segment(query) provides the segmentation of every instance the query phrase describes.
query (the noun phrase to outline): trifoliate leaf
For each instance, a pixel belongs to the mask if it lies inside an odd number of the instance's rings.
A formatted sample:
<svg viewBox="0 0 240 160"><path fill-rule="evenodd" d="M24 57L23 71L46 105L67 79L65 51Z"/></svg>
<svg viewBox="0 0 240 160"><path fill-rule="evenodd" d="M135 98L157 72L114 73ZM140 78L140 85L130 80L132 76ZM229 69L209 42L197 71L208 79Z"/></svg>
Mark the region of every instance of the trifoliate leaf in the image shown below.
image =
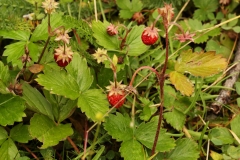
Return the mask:
<svg viewBox="0 0 240 160"><path fill-rule="evenodd" d="M176 147L171 152L167 154L166 159L179 160L197 160L199 157L200 150L199 152L197 144L194 140L190 139L184 138L182 139L178 139L176 142Z"/></svg>
<svg viewBox="0 0 240 160"><path fill-rule="evenodd" d="M237 115L232 119L230 123L231 127L231 129L239 138L240 136L240 128L239 130L240 126L240 115L239 114Z"/></svg>
<svg viewBox="0 0 240 160"><path fill-rule="evenodd" d="M200 0L202 1L197 0L193 0L194 4L198 8L194 13L194 19L198 19L204 21L208 19L208 16L206 16L210 13L215 11L218 7L218 0Z"/></svg>
<svg viewBox="0 0 240 160"><path fill-rule="evenodd" d="M179 131L182 129L185 122L186 116L181 112L176 109L174 109L170 112L168 112L164 113L164 118L166 119L167 123L168 123L174 128Z"/></svg>
<svg viewBox="0 0 240 160"><path fill-rule="evenodd" d="M211 128L209 135L209 137L214 144L216 145L231 144L234 142L234 139L231 134L228 130L227 128L221 127L216 127L212 129Z"/></svg>
<svg viewBox="0 0 240 160"><path fill-rule="evenodd" d="M28 125L24 125L21 123L17 125L12 128L10 132L10 136L12 139L12 140L22 143L26 143L33 138L31 137L28 129Z"/></svg>
<svg viewBox="0 0 240 160"><path fill-rule="evenodd" d="M127 0L117 0L116 2L118 7L121 8L120 13L119 12L120 17L124 19L128 19L132 17L135 12L138 12L142 10L143 5L141 1L137 0L131 0L133 1Z"/></svg>
<svg viewBox="0 0 240 160"><path fill-rule="evenodd" d="M84 111L87 116L87 117L94 121L98 120L96 116L100 113L103 115L107 112L109 108L108 106L109 106L108 102L106 98L106 95L102 93L102 91L98 89L91 89L86 91L81 94L80 95L78 99L78 106L82 111L83 113Z"/></svg>
<svg viewBox="0 0 240 160"><path fill-rule="evenodd" d="M192 53L191 49L187 51L182 53L178 59L175 65L175 70L181 73L187 72L195 76L207 77L220 72L226 68L227 66L227 60L220 55L216 55L214 51L196 53Z"/></svg>
<svg viewBox="0 0 240 160"><path fill-rule="evenodd" d="M155 136L157 127L157 120L153 120L147 123L142 122L135 131L134 136L135 134L136 139L146 146L146 147L150 149L152 148ZM168 151L174 148L175 144L175 141L170 136L166 134L166 129L161 128L159 135L158 141L157 143L156 150L162 152Z"/></svg>
<svg viewBox="0 0 240 160"><path fill-rule="evenodd" d="M169 75L171 83L175 86L176 89L180 91L183 95L190 96L193 92L194 90L193 85L187 77L180 73L176 71L171 71Z"/></svg>
<svg viewBox="0 0 240 160"><path fill-rule="evenodd" d="M10 31L0 30L0 36L3 36L3 38L8 39L20 40L21 42L21 40L24 41L28 41L30 36L30 32L29 31L19 30L14 30Z"/></svg>
<svg viewBox="0 0 240 160"><path fill-rule="evenodd" d="M143 146L136 140L134 139L130 139L132 140L128 140L121 143L121 146L119 152L120 150L121 155L124 159L125 160L145 160L146 158Z"/></svg>
<svg viewBox="0 0 240 160"><path fill-rule="evenodd" d="M16 146L12 140L13 139L8 138L10 139L7 140L1 145L0 150L0 159L3 160L13 160L19 158L20 156L19 152Z"/></svg>
<svg viewBox="0 0 240 160"><path fill-rule="evenodd" d="M8 89L7 87L10 80L10 76L8 66L3 66L5 65L1 62L3 61L0 61L0 93L6 94L4 93L9 93Z"/></svg>
<svg viewBox="0 0 240 160"><path fill-rule="evenodd" d="M59 142L60 141L64 140L68 136L72 135L73 133L73 131L71 127L71 124L58 124L58 125L52 120L46 116L41 114L36 113L32 118L31 117L29 129L30 133L33 138L37 138L39 141L43 143L44 144L40 147L43 148L43 149L48 147L57 145Z"/></svg>
<svg viewBox="0 0 240 160"><path fill-rule="evenodd" d="M119 49L120 43L120 41L117 36L111 36L107 34L107 28L110 24L109 22L105 21L106 22L96 21L98 22L94 21L92 23L92 29L94 33L93 36L95 37L97 41L96 42L100 45L107 49Z"/></svg>
<svg viewBox="0 0 240 160"><path fill-rule="evenodd" d="M76 81L79 87L78 87L81 92L83 92L88 89L89 89L93 81L93 76L92 76L86 60L86 59L82 57L81 58L79 54L74 54L73 57L72 62L66 67L68 74L70 74Z"/></svg>
<svg viewBox="0 0 240 160"><path fill-rule="evenodd" d="M58 95L62 95L73 100L74 100L78 97L80 92L78 84L76 79L71 75L64 71L54 70L49 70L43 74L39 74L37 79L35 80L46 89L50 91L50 92Z"/></svg>
<svg viewBox="0 0 240 160"><path fill-rule="evenodd" d="M145 45L142 41L141 39L141 35L144 29L144 26L142 25L138 26L134 26L129 33L126 40L126 44L124 45L126 45L125 49L128 55L131 56L138 56L140 55L149 49L149 46Z"/></svg>
<svg viewBox="0 0 240 160"><path fill-rule="evenodd" d="M19 42L13 43L9 45L8 45L5 47L6 49L3 54L3 56L7 56L7 62L9 63L11 62L13 66L19 66L19 68L22 68L22 62L20 58L25 52L25 48L26 42L20 41Z"/></svg>
<svg viewBox="0 0 240 160"><path fill-rule="evenodd" d="M47 116L53 120L54 119L52 110L52 106L44 97L39 91L31 86L27 83L23 83L23 100L24 98L27 104L28 104L28 108L33 111L39 113L43 114Z"/></svg>
<svg viewBox="0 0 240 160"><path fill-rule="evenodd" d="M106 122L104 123L104 127L107 132L115 139L118 141L124 141L131 140L133 137L133 128L130 127L131 119L126 115L123 116L121 113L116 112L116 115L111 114L106 118Z"/></svg>
<svg viewBox="0 0 240 160"><path fill-rule="evenodd" d="M7 94L1 95L0 93L0 125L4 126L8 125L12 125L14 122L18 122L22 121L22 117L24 117L26 116L24 112L25 108L26 108L24 104L25 104L25 101L19 97L11 94Z"/></svg>
<svg viewBox="0 0 240 160"><path fill-rule="evenodd" d="M2 127L0 127L0 147L4 141L8 138L8 132Z"/></svg>

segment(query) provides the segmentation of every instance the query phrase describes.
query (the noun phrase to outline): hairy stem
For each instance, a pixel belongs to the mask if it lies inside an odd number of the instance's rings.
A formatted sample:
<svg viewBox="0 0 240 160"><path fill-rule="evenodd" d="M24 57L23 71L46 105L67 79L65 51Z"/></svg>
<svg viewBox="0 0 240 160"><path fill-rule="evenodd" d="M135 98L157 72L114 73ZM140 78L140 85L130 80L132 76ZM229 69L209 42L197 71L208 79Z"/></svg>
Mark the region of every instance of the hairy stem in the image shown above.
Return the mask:
<svg viewBox="0 0 240 160"><path fill-rule="evenodd" d="M166 53L164 65L160 75L160 83L159 81L160 89L160 99L161 101L159 109L159 116L157 128L154 141L152 149L151 155L154 155L155 153L156 147L158 140L161 126L162 122L163 112L164 96L164 88L165 74L167 67L168 59L169 49L168 32L168 25L163 25L165 26L166 36Z"/></svg>

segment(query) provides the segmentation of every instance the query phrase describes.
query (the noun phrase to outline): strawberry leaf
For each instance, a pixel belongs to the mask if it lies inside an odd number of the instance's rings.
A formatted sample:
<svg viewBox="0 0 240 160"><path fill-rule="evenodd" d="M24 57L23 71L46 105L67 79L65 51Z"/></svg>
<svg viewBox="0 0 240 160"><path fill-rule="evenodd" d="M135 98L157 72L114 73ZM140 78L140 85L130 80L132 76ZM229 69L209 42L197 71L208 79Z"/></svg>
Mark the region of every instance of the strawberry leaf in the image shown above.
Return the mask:
<svg viewBox="0 0 240 160"><path fill-rule="evenodd" d="M2 127L0 127L0 144L1 146L3 142L7 140L6 139L10 136L8 136L8 132Z"/></svg>
<svg viewBox="0 0 240 160"><path fill-rule="evenodd" d="M123 116L121 113L116 112L116 115L110 114L109 117L106 118L106 122L104 123L104 127L107 132L115 139L118 141L125 141L132 140L133 136L133 128L130 127L130 125L131 119L126 115Z"/></svg>
<svg viewBox="0 0 240 160"><path fill-rule="evenodd" d="M89 89L93 81L93 76L91 74L89 67L88 67L86 59L79 56L81 55L77 54L73 54L73 58L71 63L66 67L68 74L70 74L76 81L79 87L78 87L81 92L83 92L88 89Z"/></svg>
<svg viewBox="0 0 240 160"><path fill-rule="evenodd" d="M1 62L3 61L0 61L0 93L6 94L4 93L9 93L8 88L9 87L7 87L10 80L10 76L8 66L3 66L5 65Z"/></svg>
<svg viewBox="0 0 240 160"><path fill-rule="evenodd" d="M5 94L1 95L0 93L0 125L4 126L8 125L12 125L14 122L18 122L22 121L22 117L24 117L26 116L24 112L25 108L26 108L24 104L25 102L24 100L17 96L13 96L12 94Z"/></svg>
<svg viewBox="0 0 240 160"><path fill-rule="evenodd" d="M104 114L108 111L108 106L109 106L108 102L106 98L106 95L102 93L102 91L98 89L91 89L84 92L79 96L78 101L78 107L86 114L88 118L91 118L91 120L96 121L97 119L96 115L100 113L103 115Z"/></svg>
<svg viewBox="0 0 240 160"><path fill-rule="evenodd" d="M216 127L212 129L211 129L209 133L209 137L212 142L216 145L231 144L234 142L234 139L232 135L227 128L221 127Z"/></svg>
<svg viewBox="0 0 240 160"><path fill-rule="evenodd" d="M117 0L116 2L118 7L121 8L120 13L119 12L120 17L124 19L128 19L132 17L135 12L138 12L142 10L143 5L141 1L137 0L131 0L133 1L127 0Z"/></svg>
<svg viewBox="0 0 240 160"><path fill-rule="evenodd" d="M21 40L24 41L28 41L30 36L30 32L28 31L20 30L16 30L8 31L0 30L0 36L3 36L3 38L8 39L20 40L21 42Z"/></svg>
<svg viewBox="0 0 240 160"><path fill-rule="evenodd" d="M26 143L33 138L31 137L28 129L28 125L24 125L21 123L17 125L12 128L10 132L10 137L15 141L22 143Z"/></svg>
<svg viewBox="0 0 240 160"><path fill-rule="evenodd" d="M3 160L13 160L19 158L20 156L19 152L16 146L11 138L8 139L1 145L0 150L0 159Z"/></svg>
<svg viewBox="0 0 240 160"><path fill-rule="evenodd" d="M44 88L55 94L62 95L73 100L74 100L77 98L78 98L80 91L77 83L75 79L69 74L68 74L64 71L49 70L43 74L38 75L38 77L36 80L40 85L44 86Z"/></svg>
<svg viewBox="0 0 240 160"><path fill-rule="evenodd" d="M3 56L7 56L7 62L9 63L11 62L13 66L19 66L17 67L22 68L22 63L20 59L21 56L25 53L24 49L25 49L26 42L22 41L18 41L20 42L13 43L9 45L8 45L5 47L6 49L3 54Z"/></svg>
<svg viewBox="0 0 240 160"><path fill-rule="evenodd" d="M219 0L200 0L202 1L197 0L193 0L194 4L198 9L194 12L194 16L193 14L194 19L198 19L202 21L204 21L208 19L208 14L215 11L218 7L219 2L217 1Z"/></svg>
<svg viewBox="0 0 240 160"><path fill-rule="evenodd" d="M37 138L39 141L43 143L44 144L40 147L43 148L43 149L48 147L57 145L59 142L60 141L64 140L67 136L69 136L73 134L73 131L71 127L71 124L58 124L58 125L52 120L48 117L44 115L36 113L31 119L30 122L29 130L31 135L33 138Z"/></svg>
<svg viewBox="0 0 240 160"><path fill-rule="evenodd" d="M193 85L189 80L187 77L180 73L176 71L172 71L171 73L170 71L170 75L169 73L171 83L175 86L176 89L180 91L183 95L190 96L193 92L194 90Z"/></svg>
<svg viewBox="0 0 240 160"><path fill-rule="evenodd" d="M178 139L176 142L176 147L171 152L167 154L166 159L183 160L197 160L199 157L199 152L197 144L194 140L185 138L181 139Z"/></svg>
<svg viewBox="0 0 240 160"><path fill-rule="evenodd" d="M240 136L240 129L239 131L240 125L240 115L239 114L233 118L230 123L231 127L231 129L239 138Z"/></svg>
<svg viewBox="0 0 240 160"><path fill-rule="evenodd" d="M184 125L186 116L181 112L176 109L173 109L173 111L165 113L164 114L164 118L166 119L167 123L168 123L174 128L179 131L182 130L183 126Z"/></svg>
<svg viewBox="0 0 240 160"><path fill-rule="evenodd" d="M121 155L124 159L125 160L142 160L146 159L143 157L146 157L144 152L143 147L137 140L133 139L129 140L128 140L121 143L121 146L119 152L120 150Z"/></svg>
<svg viewBox="0 0 240 160"><path fill-rule="evenodd" d="M109 22L105 21L104 23L100 21L93 21L92 24L92 29L94 33L93 35L96 39L97 40L96 42L100 45L107 49L121 49L119 48L120 44L120 41L117 36L112 36L108 35L106 29L107 31L107 27L111 24Z"/></svg>
<svg viewBox="0 0 240 160"><path fill-rule="evenodd" d="M57 122L58 123L62 122L64 120L70 116L72 116L71 115L75 109L77 105L77 100L72 100L58 95L52 94L51 95L49 91L43 90L44 94L45 98L46 96L47 101L49 101L53 107L53 112L52 110L55 119Z"/></svg>
<svg viewBox="0 0 240 160"><path fill-rule="evenodd" d="M140 124L134 133L136 139L146 146L147 148L151 149L153 145L154 140L157 127L157 119L153 119L153 120L147 123L144 123L144 122ZM162 152L168 151L174 148L175 144L174 139L173 139L168 135L166 133L166 129L161 128L159 135L158 141L157 143L156 150Z"/></svg>
<svg viewBox="0 0 240 160"><path fill-rule="evenodd" d="M31 41L34 42L41 40L46 40L48 36L48 17L47 17L42 20L41 24L38 25L34 31L31 37ZM54 13L50 15L52 16L51 17L50 21L52 30L56 29L57 27L65 25L64 24L64 23L63 19L62 14Z"/></svg>
<svg viewBox="0 0 240 160"><path fill-rule="evenodd" d="M129 56L138 56L140 55L149 49L149 46L148 46L144 44L143 43L141 39L141 35L144 29L144 26L142 25L138 26L134 26L127 37L126 41L126 45L125 49Z"/></svg>
<svg viewBox="0 0 240 160"><path fill-rule="evenodd" d="M53 111L52 106L43 96L39 91L31 86L27 83L23 83L23 87L22 85L23 91L23 97L28 105L28 109L29 109L35 112L40 113L41 113L47 116L51 119L53 120L54 119L52 109Z"/></svg>
<svg viewBox="0 0 240 160"><path fill-rule="evenodd" d="M205 52L196 53L192 53L191 49L187 51L182 53L178 59L175 65L175 70L181 73L187 72L195 76L207 77L218 73L227 67L227 62L225 58L221 58L223 57L220 55L216 55L215 52L211 51L204 53Z"/></svg>

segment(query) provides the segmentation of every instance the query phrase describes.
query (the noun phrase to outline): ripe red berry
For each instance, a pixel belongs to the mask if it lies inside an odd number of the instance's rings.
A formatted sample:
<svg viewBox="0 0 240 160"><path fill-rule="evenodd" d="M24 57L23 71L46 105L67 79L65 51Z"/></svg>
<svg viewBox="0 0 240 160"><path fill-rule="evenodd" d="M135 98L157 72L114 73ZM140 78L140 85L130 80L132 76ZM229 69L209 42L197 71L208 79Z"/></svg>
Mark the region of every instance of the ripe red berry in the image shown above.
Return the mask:
<svg viewBox="0 0 240 160"><path fill-rule="evenodd" d="M112 105L110 106L115 106L115 108L120 108L125 102L125 98L122 98L126 95L124 94L112 94L111 96L109 92L107 96L109 103Z"/></svg>
<svg viewBox="0 0 240 160"><path fill-rule="evenodd" d="M146 27L143 32L141 38L143 43L147 45L152 45L157 41L159 37L158 33L159 29L158 29L154 27L155 28L150 27Z"/></svg>
<svg viewBox="0 0 240 160"><path fill-rule="evenodd" d="M112 106L116 108L120 108L125 102L125 92L124 88L127 86L121 84L121 82L115 82L117 83L110 82L111 85L110 85L106 87L108 92L107 97L108 100L111 105Z"/></svg>
<svg viewBox="0 0 240 160"><path fill-rule="evenodd" d="M56 49L55 50L54 56L55 62L59 65L57 66L63 67L67 66L71 61L72 60L73 52L71 51L71 47L64 46L60 46Z"/></svg>
<svg viewBox="0 0 240 160"><path fill-rule="evenodd" d="M71 61L73 59L69 58L67 62L65 59L65 61L62 59L58 60L59 55L54 54L54 58L56 62L58 65L58 66L63 67L67 66Z"/></svg>

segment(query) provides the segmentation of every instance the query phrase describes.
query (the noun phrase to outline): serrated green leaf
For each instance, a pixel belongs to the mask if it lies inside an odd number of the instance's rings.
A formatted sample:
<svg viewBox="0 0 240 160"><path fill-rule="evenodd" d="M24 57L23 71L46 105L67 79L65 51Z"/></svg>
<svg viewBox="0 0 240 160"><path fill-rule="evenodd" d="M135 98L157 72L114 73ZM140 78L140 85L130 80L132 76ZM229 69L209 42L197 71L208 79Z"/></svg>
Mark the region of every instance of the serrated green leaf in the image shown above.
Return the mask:
<svg viewBox="0 0 240 160"><path fill-rule="evenodd" d="M146 159L145 152L143 147L137 140L133 139L129 140L128 140L121 143L121 146L119 150L121 154L121 155L124 159L125 160L144 160Z"/></svg>
<svg viewBox="0 0 240 160"><path fill-rule="evenodd" d="M126 9L122 9L121 11L120 9L119 16L124 19L129 19L133 16L133 12L129 11L131 10Z"/></svg>
<svg viewBox="0 0 240 160"><path fill-rule="evenodd" d="M194 90L193 85L187 77L180 73L176 71L171 71L169 75L171 83L175 86L176 89L180 91L183 95L190 96L193 92Z"/></svg>
<svg viewBox="0 0 240 160"><path fill-rule="evenodd" d="M240 126L240 115L239 114L237 115L233 118L233 121L232 119L230 123L231 127L231 129L239 138L240 136L240 128L239 130Z"/></svg>
<svg viewBox="0 0 240 160"><path fill-rule="evenodd" d="M44 95L49 102L51 103L53 110L53 114L58 124L67 118L72 114L75 109L77 105L77 99L75 100L71 100L62 96L52 94L51 95L49 91L43 90L44 94Z"/></svg>
<svg viewBox="0 0 240 160"><path fill-rule="evenodd" d="M168 123L174 128L179 131L182 130L183 126L185 122L186 116L181 112L176 109L174 109L170 112L168 112L164 113L164 118L166 119L167 123Z"/></svg>
<svg viewBox="0 0 240 160"><path fill-rule="evenodd" d="M73 57L72 62L66 67L68 74L70 74L76 81L79 87L78 87L81 92L83 92L88 89L89 89L93 81L93 76L91 74L89 67L88 67L86 59L82 58L79 54L74 54Z"/></svg>
<svg viewBox="0 0 240 160"><path fill-rule="evenodd" d="M7 87L8 85L9 80L10 82L10 76L8 66L3 66L5 65L1 62L3 61L0 61L0 93L6 94L4 93L9 93L9 91Z"/></svg>
<svg viewBox="0 0 240 160"><path fill-rule="evenodd" d="M60 71L53 70L49 71L48 71L43 74L38 75L38 78L35 80L46 89L55 94L64 96L73 100L74 100L79 97L80 92L79 87L75 78L71 75L64 71Z"/></svg>
<svg viewBox="0 0 240 160"><path fill-rule="evenodd" d="M216 127L212 129L211 128L209 135L210 138L212 142L216 145L231 144L234 142L234 139L231 134L228 130L227 128L221 127Z"/></svg>
<svg viewBox="0 0 240 160"><path fill-rule="evenodd" d="M8 138L8 133L4 128L0 126L0 147L4 141Z"/></svg>
<svg viewBox="0 0 240 160"><path fill-rule="evenodd" d="M147 148L151 149L153 145L153 142L155 137L157 126L157 120L153 120L147 123L141 123L135 131L134 136L135 134L136 139L146 146ZM175 141L170 136L166 134L166 129L161 128L159 135L158 141L157 143L156 150L162 152L168 151L174 148L175 144Z"/></svg>
<svg viewBox="0 0 240 160"><path fill-rule="evenodd" d="M143 107L142 111L139 116L140 118L141 119L145 121L148 121L151 117L157 110L157 107L153 106L155 107L152 107L150 106L155 104L147 98L141 97L139 97L139 99L141 102L142 103L141 106L143 106Z"/></svg>
<svg viewBox="0 0 240 160"><path fill-rule="evenodd" d="M173 105L176 99L176 92L174 88L169 85L164 85L164 107L168 108L172 108Z"/></svg>
<svg viewBox="0 0 240 160"><path fill-rule="evenodd" d="M41 40L46 40L48 36L48 17L44 18L46 19L43 19L41 24L37 26L33 33L31 37L31 41L34 42ZM51 14L51 16L50 21L52 30L56 29L57 27L64 26L64 22L62 18L63 15L58 13L53 13L55 14Z"/></svg>
<svg viewBox="0 0 240 160"><path fill-rule="evenodd" d="M13 43L9 45L8 45L5 47L6 49L3 54L3 56L7 56L7 61L8 63L12 62L12 65L15 66L19 66L19 68L22 68L22 62L20 58L25 52L25 48L26 42L24 42L20 41L20 42Z"/></svg>
<svg viewBox="0 0 240 160"><path fill-rule="evenodd" d="M4 142L1 146L0 151L0 159L3 160L13 160L20 157L20 155L18 150L16 146L13 141L10 138Z"/></svg>
<svg viewBox="0 0 240 160"><path fill-rule="evenodd" d="M124 19L128 19L132 17L135 12L138 12L142 10L143 5L141 1L137 0L131 0L133 1L127 0L117 0L116 3L119 8L121 8L119 15L120 17Z"/></svg>
<svg viewBox="0 0 240 160"><path fill-rule="evenodd" d="M59 142L60 141L64 140L68 136L72 135L73 133L73 131L71 127L71 124L60 124L56 125L56 123L52 120L46 116L37 113L31 118L30 123L29 129L30 133L33 138L37 138L39 141L43 143L44 144L40 147L43 149L48 147L57 145Z"/></svg>
<svg viewBox="0 0 240 160"><path fill-rule="evenodd" d="M32 42L29 42L28 47L29 51L29 55L32 60L32 61L37 62L38 58L39 54L40 56L39 46L36 44Z"/></svg>
<svg viewBox="0 0 240 160"><path fill-rule="evenodd" d="M87 116L87 117L94 121L98 120L96 116L96 115L100 113L103 115L107 112L109 108L108 106L109 106L108 102L106 98L106 95L102 93L102 91L98 89L91 89L84 92L79 96L78 101L78 106L82 111L83 113L84 111Z"/></svg>
<svg viewBox="0 0 240 160"><path fill-rule="evenodd" d="M93 21L92 24L92 29L94 33L93 35L96 39L97 40L96 42L100 45L107 49L120 49L120 41L117 36L112 36L108 35L106 30L107 28L110 24L109 22L105 21L104 23L100 21Z"/></svg>
<svg viewBox="0 0 240 160"><path fill-rule="evenodd" d="M126 47L125 49L129 56L138 56L140 55L149 49L149 46L148 46L144 44L143 43L141 39L141 35L144 29L144 26L142 25L138 26L134 26L129 33L126 40Z"/></svg>
<svg viewBox="0 0 240 160"><path fill-rule="evenodd" d="M129 9L131 5L131 4L130 0L116 0L116 3L119 8L124 9Z"/></svg>
<svg viewBox="0 0 240 160"><path fill-rule="evenodd" d="M195 76L199 76L204 77L210 76L214 74L216 74L223 70L227 67L227 60L220 55L216 55L216 53L212 51L206 52L207 53L202 52L198 53L192 53L191 49L187 51L182 53L178 59L175 65L175 70L181 73L187 72Z"/></svg>
<svg viewBox="0 0 240 160"><path fill-rule="evenodd" d="M108 130L109 135L110 135L115 139L118 141L124 141L131 140L133 137L133 128L130 127L130 125L131 119L126 115L123 116L121 113L116 112L116 115L110 114L109 117L106 118L106 122L104 123L104 127L107 132Z"/></svg>
<svg viewBox="0 0 240 160"><path fill-rule="evenodd" d="M23 83L23 87L22 85L23 91L23 100L24 98L27 104L28 104L28 108L33 111L39 113L41 113L47 116L53 120L54 119L53 115L52 108L51 104L47 101L39 91L31 86L27 83Z"/></svg>
<svg viewBox="0 0 240 160"><path fill-rule="evenodd" d="M24 41L28 41L29 37L30 37L30 33L29 31L19 30L14 30L10 31L0 30L0 36L3 36L3 38L8 39L20 40Z"/></svg>
<svg viewBox="0 0 240 160"><path fill-rule="evenodd" d="M228 48L224 46L219 44L220 43L214 40L208 40L206 46L205 50L208 51L216 51L216 54L220 54L221 55L225 58L228 58L231 52L232 51Z"/></svg>
<svg viewBox="0 0 240 160"><path fill-rule="evenodd" d="M178 139L176 142L176 147L171 152L167 154L166 158L168 159L177 160L197 160L199 157L200 150L199 152L197 144L194 140L191 139L183 138L182 139Z"/></svg>
<svg viewBox="0 0 240 160"><path fill-rule="evenodd" d="M1 95L0 93L0 125L4 126L8 125L12 125L14 122L18 122L22 121L22 117L24 117L26 116L24 112L25 108L25 104L24 106L25 101L19 97L18 96L14 96L11 94L7 94Z"/></svg>
<svg viewBox="0 0 240 160"><path fill-rule="evenodd" d="M193 0L194 4L197 8L200 8L196 10L195 9L194 16L193 14L194 19L198 19L203 21L207 20L208 16L207 18L207 14L210 12L214 12L218 7L218 3L219 4L218 0L203 0L201 1L197 0Z"/></svg>
<svg viewBox="0 0 240 160"><path fill-rule="evenodd" d="M28 129L28 125L24 125L21 123L17 125L12 128L10 132L10 136L12 139L12 140L22 143L26 143L30 140L32 139L29 133Z"/></svg>

